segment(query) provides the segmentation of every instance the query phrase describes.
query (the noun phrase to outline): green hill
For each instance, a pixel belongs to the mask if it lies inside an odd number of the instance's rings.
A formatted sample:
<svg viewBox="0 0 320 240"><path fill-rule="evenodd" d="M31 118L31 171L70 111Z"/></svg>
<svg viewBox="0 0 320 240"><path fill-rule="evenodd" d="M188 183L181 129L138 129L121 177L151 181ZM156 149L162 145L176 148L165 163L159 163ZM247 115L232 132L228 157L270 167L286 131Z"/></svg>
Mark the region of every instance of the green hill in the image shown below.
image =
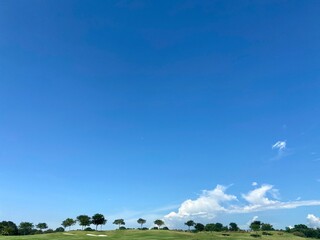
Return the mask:
<svg viewBox="0 0 320 240"><path fill-rule="evenodd" d="M167 239L178 240L222 240L252 240L256 239L271 240L286 239L295 240L303 240L307 238L298 237L288 233L272 232L272 235L268 236L267 235L263 235L257 238L250 236L250 233L228 233L214 232L210 233L208 232L194 233L173 231L155 230L144 231L134 230L117 230L113 231L99 231L95 232L77 231L73 231L61 233L41 234L37 235L19 236L0 236L0 240L76 240L103 239L110 240L114 239L133 240L163 240Z"/></svg>

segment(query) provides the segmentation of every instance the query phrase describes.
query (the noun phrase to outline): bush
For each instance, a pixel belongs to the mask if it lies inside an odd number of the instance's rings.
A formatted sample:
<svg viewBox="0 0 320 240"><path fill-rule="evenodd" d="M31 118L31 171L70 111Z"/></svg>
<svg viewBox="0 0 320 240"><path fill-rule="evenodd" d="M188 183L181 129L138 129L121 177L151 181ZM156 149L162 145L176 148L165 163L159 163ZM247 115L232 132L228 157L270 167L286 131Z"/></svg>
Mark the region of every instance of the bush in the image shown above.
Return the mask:
<svg viewBox="0 0 320 240"><path fill-rule="evenodd" d="M230 234L226 233L222 233L223 236L230 236Z"/></svg>
<svg viewBox="0 0 320 240"><path fill-rule="evenodd" d="M47 229L47 230L43 232L45 233L53 233L55 231L52 229Z"/></svg>
<svg viewBox="0 0 320 240"><path fill-rule="evenodd" d="M152 228L150 229L152 230L158 230L158 227L154 227Z"/></svg>
<svg viewBox="0 0 320 240"><path fill-rule="evenodd" d="M168 227L164 227L160 230L169 230L169 228Z"/></svg>
<svg viewBox="0 0 320 240"><path fill-rule="evenodd" d="M263 230L262 235L266 235L270 236L274 234L264 231Z"/></svg>
<svg viewBox="0 0 320 240"><path fill-rule="evenodd" d="M57 227L59 228L56 228L55 232L64 232L66 230L62 227Z"/></svg>
<svg viewBox="0 0 320 240"><path fill-rule="evenodd" d="M126 230L126 227L122 226L118 229L121 230Z"/></svg>
<svg viewBox="0 0 320 240"><path fill-rule="evenodd" d="M92 227L88 227L83 230L85 231L95 231L95 229L90 228Z"/></svg>
<svg viewBox="0 0 320 240"><path fill-rule="evenodd" d="M257 238L262 236L259 234L250 234L250 236Z"/></svg>
<svg viewBox="0 0 320 240"><path fill-rule="evenodd" d="M305 234L301 232L296 231L292 233L294 234L293 235L300 237L305 237Z"/></svg>

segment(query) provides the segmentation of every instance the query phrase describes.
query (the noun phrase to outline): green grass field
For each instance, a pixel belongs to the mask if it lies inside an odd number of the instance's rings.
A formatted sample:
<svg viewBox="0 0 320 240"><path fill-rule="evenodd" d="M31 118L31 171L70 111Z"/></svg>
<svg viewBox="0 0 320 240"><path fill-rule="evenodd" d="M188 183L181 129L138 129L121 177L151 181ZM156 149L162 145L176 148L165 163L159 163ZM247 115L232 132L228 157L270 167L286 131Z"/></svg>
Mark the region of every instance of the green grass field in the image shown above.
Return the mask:
<svg viewBox="0 0 320 240"><path fill-rule="evenodd" d="M286 233L280 234L274 231L272 236L268 236L262 235L261 237L257 238L250 236L250 233L232 233L228 236L223 236L223 233L219 233L215 232L211 233L207 232L195 233L182 232L158 230L141 231L137 230L129 230L121 231L103 231L93 232L77 231L73 231L62 233L41 234L37 235L21 236L0 236L0 240L67 240L72 240L105 239L143 240L187 240L231 240L252 240L256 239L271 240L286 239L295 240L303 240L307 238L298 237L291 234ZM91 234L95 236L92 236L86 234ZM99 235L106 235L104 236L97 236Z"/></svg>

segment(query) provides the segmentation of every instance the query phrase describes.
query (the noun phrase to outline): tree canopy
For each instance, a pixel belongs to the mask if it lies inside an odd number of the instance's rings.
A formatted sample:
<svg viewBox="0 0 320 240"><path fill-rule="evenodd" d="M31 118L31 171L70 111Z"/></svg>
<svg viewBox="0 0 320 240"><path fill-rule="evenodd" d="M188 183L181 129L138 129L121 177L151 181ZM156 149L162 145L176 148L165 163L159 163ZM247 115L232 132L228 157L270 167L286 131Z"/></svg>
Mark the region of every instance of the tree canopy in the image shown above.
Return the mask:
<svg viewBox="0 0 320 240"><path fill-rule="evenodd" d="M96 214L92 216L92 224L96 225L96 231L99 224L100 225L101 225L102 228L102 225L106 224L107 220L105 218L103 214L96 213Z"/></svg>

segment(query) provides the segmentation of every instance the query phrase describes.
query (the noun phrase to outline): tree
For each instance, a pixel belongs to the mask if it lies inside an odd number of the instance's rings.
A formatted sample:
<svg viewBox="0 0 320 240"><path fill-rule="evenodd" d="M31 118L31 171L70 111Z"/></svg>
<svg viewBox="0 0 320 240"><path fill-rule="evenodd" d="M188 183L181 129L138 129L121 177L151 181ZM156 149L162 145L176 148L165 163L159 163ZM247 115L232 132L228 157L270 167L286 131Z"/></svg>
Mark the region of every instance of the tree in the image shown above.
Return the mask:
<svg viewBox="0 0 320 240"><path fill-rule="evenodd" d="M250 225L250 229L253 231L259 231L261 227L261 221L253 221Z"/></svg>
<svg viewBox="0 0 320 240"><path fill-rule="evenodd" d="M124 219L118 219L114 220L113 224L115 224L119 226L119 230L121 226L121 225L125 225Z"/></svg>
<svg viewBox="0 0 320 240"><path fill-rule="evenodd" d="M158 219L154 221L154 224L158 226L159 230L161 226L164 225L164 221L159 219Z"/></svg>
<svg viewBox="0 0 320 240"><path fill-rule="evenodd" d="M188 226L189 229L188 229L190 232L190 227L193 226L197 225L196 224L193 220L190 220L184 223L184 224Z"/></svg>
<svg viewBox="0 0 320 240"><path fill-rule="evenodd" d="M146 223L146 221L147 220L140 218L136 221L141 225L141 229L142 229L142 225Z"/></svg>
<svg viewBox="0 0 320 240"><path fill-rule="evenodd" d="M10 221L4 221L0 222L0 234L3 235L17 235L18 233L18 228L15 223L14 223Z"/></svg>
<svg viewBox="0 0 320 240"><path fill-rule="evenodd" d="M77 215L77 219L79 223L79 224L82 228L82 231L84 227L89 226L90 226L91 222L91 218L89 216L85 215L79 215L78 217Z"/></svg>
<svg viewBox="0 0 320 240"><path fill-rule="evenodd" d="M204 225L200 223L196 223L194 227L196 231L204 231L205 227Z"/></svg>
<svg viewBox="0 0 320 240"><path fill-rule="evenodd" d="M68 227L69 227L69 231L71 227L72 226L76 224L76 220L75 220L71 218L67 218L67 219L63 221L61 225L65 228Z"/></svg>
<svg viewBox="0 0 320 240"><path fill-rule="evenodd" d="M218 223L215 224L214 231L221 232L223 229L223 224L218 222Z"/></svg>
<svg viewBox="0 0 320 240"><path fill-rule="evenodd" d="M31 233L32 231L34 226L33 223L29 222L21 222L19 225L19 232L24 235L32 234Z"/></svg>
<svg viewBox="0 0 320 240"><path fill-rule="evenodd" d="M42 231L43 229L47 229L48 227L49 226L45 223L39 223L35 226Z"/></svg>
<svg viewBox="0 0 320 240"><path fill-rule="evenodd" d="M64 232L66 230L62 227L57 227L59 228L56 228L55 232Z"/></svg>
<svg viewBox="0 0 320 240"><path fill-rule="evenodd" d="M239 229L239 228L236 223L232 222L229 224L229 231L238 231Z"/></svg>
<svg viewBox="0 0 320 240"><path fill-rule="evenodd" d="M99 224L100 226L101 224L101 229L103 224L104 226L104 223L105 225L107 221L104 216L104 215L98 213L92 216L92 224L96 225L96 231Z"/></svg>
<svg viewBox="0 0 320 240"><path fill-rule="evenodd" d="M272 225L268 223L262 223L261 226L261 230L264 231L273 231L274 229Z"/></svg>

